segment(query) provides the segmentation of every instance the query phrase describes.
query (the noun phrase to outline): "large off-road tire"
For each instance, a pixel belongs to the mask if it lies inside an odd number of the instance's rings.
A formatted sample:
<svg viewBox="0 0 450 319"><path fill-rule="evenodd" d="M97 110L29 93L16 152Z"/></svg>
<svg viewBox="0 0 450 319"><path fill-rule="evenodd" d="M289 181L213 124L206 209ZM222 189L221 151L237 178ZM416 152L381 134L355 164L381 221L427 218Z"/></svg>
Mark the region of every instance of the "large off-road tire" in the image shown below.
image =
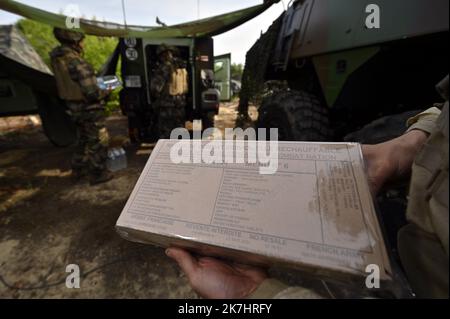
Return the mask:
<svg viewBox="0 0 450 319"><path fill-rule="evenodd" d="M330 141L332 138L332 132L329 121L327 108L321 104L318 98L311 94L303 91L287 90L279 91L264 99L259 110L259 117L257 123L257 128L279 128L279 141Z"/></svg>
<svg viewBox="0 0 450 319"><path fill-rule="evenodd" d="M363 127L361 130L351 133L344 137L344 141L349 142L357 142L363 144L379 144L397 138L405 133L407 120L415 116L421 112L421 110L414 111L410 111L395 115L386 116L376 120Z"/></svg>
<svg viewBox="0 0 450 319"><path fill-rule="evenodd" d="M58 147L67 147L75 143L77 139L76 127L69 115L66 113L66 109L63 102L53 98L51 98L42 94L37 94L39 113L42 123L43 131L50 141L53 144Z"/></svg>

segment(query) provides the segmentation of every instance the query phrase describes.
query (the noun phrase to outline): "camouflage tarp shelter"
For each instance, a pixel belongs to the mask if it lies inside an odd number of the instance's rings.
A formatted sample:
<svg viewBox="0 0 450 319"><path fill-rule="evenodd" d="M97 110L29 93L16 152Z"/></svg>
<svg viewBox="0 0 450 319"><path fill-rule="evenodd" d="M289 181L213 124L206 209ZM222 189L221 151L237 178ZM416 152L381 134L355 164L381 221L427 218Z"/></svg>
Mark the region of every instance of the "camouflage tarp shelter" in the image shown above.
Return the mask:
<svg viewBox="0 0 450 319"><path fill-rule="evenodd" d="M59 146L65 146L74 142L76 137L74 131L73 126L65 112L64 104L57 97L57 91L56 82L50 70L25 37L15 26L10 25L0 26L0 116L31 114L39 113L42 119L44 131L52 142Z"/></svg>
<svg viewBox="0 0 450 319"><path fill-rule="evenodd" d="M166 38L214 36L228 31L254 18L264 12L275 3L281 0L265 0L263 4L232 12L200 20L167 27L151 27L124 25L108 22L94 21L80 18L80 32L97 36L110 36L124 38L130 37L141 38ZM34 20L40 22L48 24L55 27L66 28L66 16L49 12L10 0L0 0L0 9Z"/></svg>
<svg viewBox="0 0 450 319"><path fill-rule="evenodd" d="M31 86L36 90L42 91L49 94L56 93L56 83L50 70L25 37L15 26L11 25L0 26L0 60L1 70L10 76L22 81Z"/></svg>

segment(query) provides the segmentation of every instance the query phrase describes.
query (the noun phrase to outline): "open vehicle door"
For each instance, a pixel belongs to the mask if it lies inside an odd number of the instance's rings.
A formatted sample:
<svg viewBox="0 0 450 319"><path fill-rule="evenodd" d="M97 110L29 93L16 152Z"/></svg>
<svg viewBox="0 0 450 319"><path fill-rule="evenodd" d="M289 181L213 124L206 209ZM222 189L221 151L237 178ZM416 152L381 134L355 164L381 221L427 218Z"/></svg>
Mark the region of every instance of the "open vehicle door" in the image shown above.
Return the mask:
<svg viewBox="0 0 450 319"><path fill-rule="evenodd" d="M220 91L220 101L230 101L232 97L231 82L231 54L226 54L219 56L215 57L214 69L215 75L215 84L216 88Z"/></svg>

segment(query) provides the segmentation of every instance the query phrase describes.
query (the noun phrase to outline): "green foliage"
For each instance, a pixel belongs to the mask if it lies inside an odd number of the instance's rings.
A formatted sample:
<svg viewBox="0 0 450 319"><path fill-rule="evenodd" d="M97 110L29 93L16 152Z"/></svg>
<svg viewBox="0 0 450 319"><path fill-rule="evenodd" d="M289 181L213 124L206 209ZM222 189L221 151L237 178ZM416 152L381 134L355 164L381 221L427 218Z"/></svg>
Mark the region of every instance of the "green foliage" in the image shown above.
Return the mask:
<svg viewBox="0 0 450 319"><path fill-rule="evenodd" d="M84 58L98 71L108 59L115 49L117 45L118 41L116 38L108 38L91 36L87 36L84 41Z"/></svg>
<svg viewBox="0 0 450 319"><path fill-rule="evenodd" d="M52 28L48 25L36 22L32 20L26 19L22 19L17 22L17 26L26 37L31 44L47 65L50 66L50 61L49 52L55 47L59 45L59 42L54 38Z"/></svg>
<svg viewBox="0 0 450 319"><path fill-rule="evenodd" d="M120 89L115 89L117 90L112 91L110 96L106 105L106 113L108 116L111 115L120 109L120 100L119 95Z"/></svg>
<svg viewBox="0 0 450 319"><path fill-rule="evenodd" d="M232 79L239 81L241 81L243 73L244 68L243 64L239 64L233 63L231 66L231 75Z"/></svg>
<svg viewBox="0 0 450 319"><path fill-rule="evenodd" d="M28 19L22 19L17 22L18 27L38 53L46 64L50 67L50 60L49 53L56 47L60 45L53 35L53 27ZM108 37L104 37L86 36L84 43L84 57L88 63L92 65L97 72L103 65L116 48L118 41L116 38ZM118 92L113 92L107 107L108 113L111 113L119 107Z"/></svg>

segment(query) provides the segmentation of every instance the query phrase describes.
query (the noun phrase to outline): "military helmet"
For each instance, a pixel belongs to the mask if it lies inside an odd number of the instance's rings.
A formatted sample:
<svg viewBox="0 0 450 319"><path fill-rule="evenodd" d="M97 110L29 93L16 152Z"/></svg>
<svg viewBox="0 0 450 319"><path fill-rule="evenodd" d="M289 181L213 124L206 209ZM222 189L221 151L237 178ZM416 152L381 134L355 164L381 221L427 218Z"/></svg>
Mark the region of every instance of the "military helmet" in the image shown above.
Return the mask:
<svg viewBox="0 0 450 319"><path fill-rule="evenodd" d="M164 53L168 51L169 51L175 54L179 51L178 50L177 48L173 46L169 46L165 44L161 44L157 49L157 55L159 56Z"/></svg>
<svg viewBox="0 0 450 319"><path fill-rule="evenodd" d="M84 39L85 35L82 33L76 31L58 28L56 26L54 29L54 35L56 39L62 43L78 43L82 41Z"/></svg>

